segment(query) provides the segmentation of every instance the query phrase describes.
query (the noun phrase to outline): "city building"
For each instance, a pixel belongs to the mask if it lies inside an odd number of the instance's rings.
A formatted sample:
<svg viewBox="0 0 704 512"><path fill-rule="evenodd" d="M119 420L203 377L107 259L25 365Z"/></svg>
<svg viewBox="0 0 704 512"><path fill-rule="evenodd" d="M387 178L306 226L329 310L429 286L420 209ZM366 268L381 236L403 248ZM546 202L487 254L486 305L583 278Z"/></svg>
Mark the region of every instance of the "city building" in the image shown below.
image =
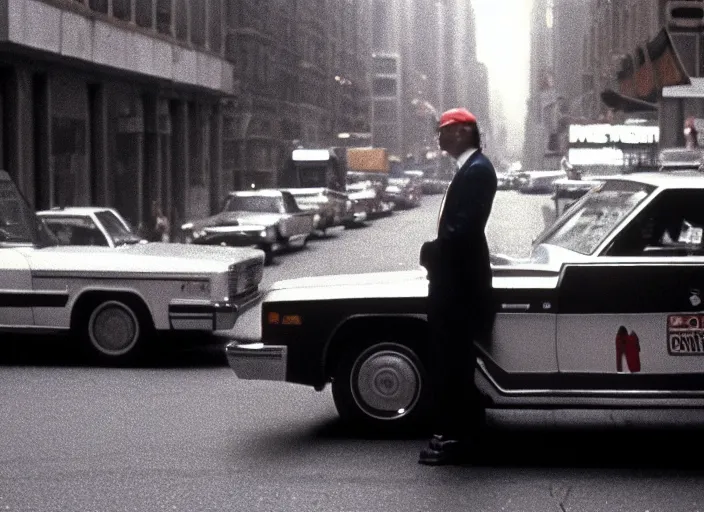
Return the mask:
<svg viewBox="0 0 704 512"><path fill-rule="evenodd" d="M372 93L374 105L384 105L376 110L372 124L374 145L384 145L394 155L403 161L405 166L424 166L431 155L434 159L437 148L435 133L436 121L443 110L459 106L472 110L478 117L487 142L492 132L489 105L488 76L486 66L477 60L474 14L469 0L462 2L410 0L374 0L372 48L379 61L376 71L380 88ZM396 63L392 76L388 74L392 59ZM397 89L390 95L392 81ZM396 106L391 110L392 100Z"/></svg>
<svg viewBox="0 0 704 512"><path fill-rule="evenodd" d="M255 0L0 0L0 161L16 180L29 201L38 208L90 204L114 206L136 226L148 219L154 202L161 207L175 227L184 220L204 215L219 207L224 191L239 188L274 185L285 154L294 146L334 145L337 132L370 132L370 0L259 1Z"/></svg>
<svg viewBox="0 0 704 512"><path fill-rule="evenodd" d="M230 123L225 132L225 161L233 168L234 188L277 186L285 159L294 147L328 147L337 145L339 133L370 132L371 51L368 1L340 0L310 0L295 2L288 0L228 0L230 7L226 30L228 45L226 57L235 64L235 73L240 85L239 95L226 103L226 114Z"/></svg>
<svg viewBox="0 0 704 512"><path fill-rule="evenodd" d="M552 167L568 152L570 126L577 124L592 125L598 133L604 132L597 125L635 125L659 127L656 145L662 147L684 145L684 124L689 123L704 132L704 86L700 80L704 70L704 1L694 0L536 0L534 4L531 58L531 89L528 118L526 122L525 158L531 167ZM652 133L648 128L642 133Z"/></svg>
<svg viewBox="0 0 704 512"><path fill-rule="evenodd" d="M224 56L223 1L191 2L179 0L0 0L0 109L0 158L3 166L16 180L29 201L38 208L65 205L114 205L135 225L147 219L154 200L174 222L207 209L216 198L222 176L221 98L234 95L233 65Z"/></svg>
<svg viewBox="0 0 704 512"><path fill-rule="evenodd" d="M403 126L402 115L404 111L403 106L402 83L403 85L401 59L398 53L372 53L372 108L371 112L372 138L371 142L373 147L385 148L397 154L401 151L402 144Z"/></svg>
<svg viewBox="0 0 704 512"><path fill-rule="evenodd" d="M555 66L553 36L554 19L553 0L534 0L530 18L529 87L525 125L524 153L522 163L524 169L546 169L555 168L559 160L555 146L556 118L557 96L554 80L554 70Z"/></svg>

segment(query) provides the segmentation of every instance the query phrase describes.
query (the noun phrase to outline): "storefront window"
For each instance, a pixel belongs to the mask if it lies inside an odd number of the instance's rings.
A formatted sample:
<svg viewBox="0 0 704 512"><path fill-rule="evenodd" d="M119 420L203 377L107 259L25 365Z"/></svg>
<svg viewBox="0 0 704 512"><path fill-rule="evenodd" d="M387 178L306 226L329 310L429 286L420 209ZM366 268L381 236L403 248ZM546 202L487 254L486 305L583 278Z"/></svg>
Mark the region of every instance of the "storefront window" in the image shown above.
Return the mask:
<svg viewBox="0 0 704 512"><path fill-rule="evenodd" d="M113 16L121 20L130 21L132 17L131 6L131 0L112 0Z"/></svg>
<svg viewBox="0 0 704 512"><path fill-rule="evenodd" d="M82 204L85 186L83 178L86 164L85 142L86 130L86 124L84 120L65 117L54 117L52 124L52 154L55 177L55 203L60 206L73 206Z"/></svg>
<svg viewBox="0 0 704 512"><path fill-rule="evenodd" d="M107 14L108 10L108 0L89 0L89 5L91 9L98 12Z"/></svg>

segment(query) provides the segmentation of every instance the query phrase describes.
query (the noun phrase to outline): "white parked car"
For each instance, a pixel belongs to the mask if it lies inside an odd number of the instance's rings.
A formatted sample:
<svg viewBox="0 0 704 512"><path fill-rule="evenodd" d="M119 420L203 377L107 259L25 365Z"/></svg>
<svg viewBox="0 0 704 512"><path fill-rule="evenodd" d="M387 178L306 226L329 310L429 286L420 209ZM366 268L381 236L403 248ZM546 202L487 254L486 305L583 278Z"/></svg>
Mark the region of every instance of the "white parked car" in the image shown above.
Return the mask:
<svg viewBox="0 0 704 512"><path fill-rule="evenodd" d="M521 193L552 193L554 188L553 185L556 180L567 178L567 172L563 170L535 170L537 171L522 172L518 181L518 188Z"/></svg>
<svg viewBox="0 0 704 512"><path fill-rule="evenodd" d="M6 172L0 170L0 332L69 332L94 356L103 362L120 363L137 356L147 347L156 331L192 331L209 332L231 329L241 313L258 300L260 293L258 288L263 275L264 253L258 249L214 247L159 243L132 244L117 247L81 246L61 246L45 224L28 205Z"/></svg>
<svg viewBox="0 0 704 512"><path fill-rule="evenodd" d="M58 207L36 213L59 240L61 245L92 245L114 247L128 244L147 243L147 241L138 236L126 220L114 209L106 207Z"/></svg>

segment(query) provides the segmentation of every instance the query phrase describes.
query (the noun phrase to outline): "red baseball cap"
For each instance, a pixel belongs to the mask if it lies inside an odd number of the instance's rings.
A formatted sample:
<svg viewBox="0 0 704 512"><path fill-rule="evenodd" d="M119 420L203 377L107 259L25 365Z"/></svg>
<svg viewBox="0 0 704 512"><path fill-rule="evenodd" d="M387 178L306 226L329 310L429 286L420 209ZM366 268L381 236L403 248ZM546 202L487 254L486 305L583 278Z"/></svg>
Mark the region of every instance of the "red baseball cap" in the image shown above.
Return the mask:
<svg viewBox="0 0 704 512"><path fill-rule="evenodd" d="M449 110L448 110L441 115L438 128L442 128L449 125L467 123L477 123L476 117L469 111L463 108L454 108Z"/></svg>

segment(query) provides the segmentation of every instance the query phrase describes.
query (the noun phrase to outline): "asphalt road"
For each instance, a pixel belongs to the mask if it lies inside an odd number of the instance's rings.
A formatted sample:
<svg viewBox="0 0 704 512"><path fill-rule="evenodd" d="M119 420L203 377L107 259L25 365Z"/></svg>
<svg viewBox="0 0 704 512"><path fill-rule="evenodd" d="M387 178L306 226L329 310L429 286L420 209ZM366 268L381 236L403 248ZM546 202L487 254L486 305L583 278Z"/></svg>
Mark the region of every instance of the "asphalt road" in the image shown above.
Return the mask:
<svg viewBox="0 0 704 512"><path fill-rule="evenodd" d="M494 431L478 450L474 467L427 468L416 463L423 439L359 439L339 424L328 388L321 393L293 385L239 381L225 364L219 347L167 346L162 357L136 368L112 369L93 367L79 361L58 341L4 339L0 352L0 510L71 511L437 511L694 511L704 509L701 430L632 430L614 415L584 414L576 418L565 413L506 414L493 416ZM267 268L265 284L277 279L319 274L416 268L419 244L432 236L441 197L425 197L422 208L393 215L363 228L339 232L326 239L312 241L306 249L279 257L278 264ZM488 236L493 250L518 255L527 252L532 238L542 227L539 213L547 198L501 192L498 197ZM596 427L617 426L604 432Z"/></svg>

